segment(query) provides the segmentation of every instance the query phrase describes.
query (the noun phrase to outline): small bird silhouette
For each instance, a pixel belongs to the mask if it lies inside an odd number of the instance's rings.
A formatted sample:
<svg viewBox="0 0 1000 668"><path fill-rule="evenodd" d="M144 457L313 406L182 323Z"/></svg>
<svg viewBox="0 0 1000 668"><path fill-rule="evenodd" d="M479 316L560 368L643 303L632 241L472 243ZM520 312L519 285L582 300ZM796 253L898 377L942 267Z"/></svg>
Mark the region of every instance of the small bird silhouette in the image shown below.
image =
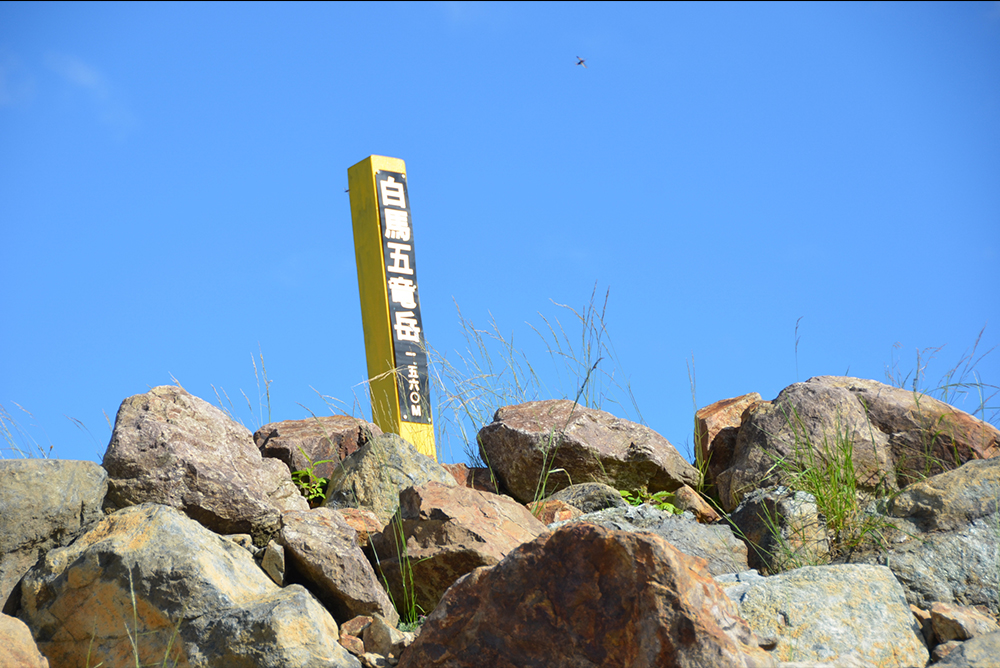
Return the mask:
<svg viewBox="0 0 1000 668"><path fill-rule="evenodd" d="M587 67L585 63L585 59L582 58L578 56L576 56L578 62L575 64L578 66L583 66L584 68L588 68Z"/></svg>

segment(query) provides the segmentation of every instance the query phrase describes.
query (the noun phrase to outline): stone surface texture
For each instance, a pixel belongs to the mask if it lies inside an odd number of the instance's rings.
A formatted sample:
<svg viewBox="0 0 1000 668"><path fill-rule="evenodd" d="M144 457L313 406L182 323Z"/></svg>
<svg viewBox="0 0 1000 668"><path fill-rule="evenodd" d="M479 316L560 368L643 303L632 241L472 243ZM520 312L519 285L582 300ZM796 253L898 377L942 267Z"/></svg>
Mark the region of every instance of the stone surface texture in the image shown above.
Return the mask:
<svg viewBox="0 0 1000 668"><path fill-rule="evenodd" d="M29 629L23 622L13 617L0 613L0 667L7 668L49 668L48 660L40 654Z"/></svg>
<svg viewBox="0 0 1000 668"><path fill-rule="evenodd" d="M260 546L266 543L266 537L277 531L282 510L305 510L309 506L292 482L288 468L278 460L262 457L248 430L234 422L219 409L175 386L162 386L124 400L119 410L111 440L103 464L109 475L108 501L118 508L148 502L175 507L213 531L220 533L251 533Z"/></svg>
<svg viewBox="0 0 1000 668"><path fill-rule="evenodd" d="M544 488L548 493L582 482L601 482L619 490L672 491L685 484L698 485L700 477L696 469L683 458L667 440L647 427L565 400L548 400L503 407L497 410L493 422L479 431L480 451L510 495L523 503L535 500L541 473L548 465L550 473Z"/></svg>
<svg viewBox="0 0 1000 668"><path fill-rule="evenodd" d="M589 513L615 507L627 507L627 503L622 497L620 492L611 486L601 483L592 483L579 483L560 490L549 496L548 499L563 501L579 509L584 513Z"/></svg>
<svg viewBox="0 0 1000 668"><path fill-rule="evenodd" d="M496 566L476 569L454 585L422 627L421 633L402 657L400 668L487 666L502 668L532 666L588 668L609 667L651 668L663 666L691 667L772 666L776 663L758 646L746 623L738 617L732 603L711 578L702 560L689 557L655 535L608 530L592 524L572 523L518 547Z"/></svg>
<svg viewBox="0 0 1000 668"><path fill-rule="evenodd" d="M337 619L343 622L359 615L381 614L393 624L398 623L398 614L378 580L370 563L357 543L354 529L334 510L327 508L317 508L307 511L292 511L284 513L278 539L285 548L288 565Z"/></svg>
<svg viewBox="0 0 1000 668"><path fill-rule="evenodd" d="M17 601L6 603L22 577L36 562L48 550L68 544L86 525L103 517L101 509L107 489L107 473L94 462L38 459L0 460L0 607L9 614L14 612Z"/></svg>
<svg viewBox="0 0 1000 668"><path fill-rule="evenodd" d="M863 659L884 668L906 668L925 665L929 657L919 626L911 612L902 588L889 569L877 566L850 564L801 568L767 578L749 587L739 600L739 613L760 637L775 637L777 641L772 653L779 660L829 661L853 651L859 653Z"/></svg>
<svg viewBox="0 0 1000 668"><path fill-rule="evenodd" d="M433 481L404 490L400 495L400 521L391 522L373 541L380 567L395 601L405 600L400 571L400 545L405 543L405 550L413 575L410 588L419 607L427 612L433 610L443 593L460 577L478 567L496 564L514 548L544 532L547 528L523 506L509 498L458 486L448 486Z"/></svg>
<svg viewBox="0 0 1000 668"><path fill-rule="evenodd" d="M583 514L579 509L561 500L547 499L547 500L529 503L527 507L531 514L544 524L548 525L554 522L568 520Z"/></svg>
<svg viewBox="0 0 1000 668"><path fill-rule="evenodd" d="M356 532L356 539L359 546L363 548L368 547L370 543L370 537L382 531L385 526L372 511L361 508L338 508L337 511L342 517Z"/></svg>
<svg viewBox="0 0 1000 668"><path fill-rule="evenodd" d="M51 550L23 580L21 618L27 623L52 668L94 666L113 668L149 663L188 666L356 667L360 664L337 643L337 626L330 614L303 588L295 584L282 589L272 583L245 549L211 532L171 507L151 503L122 509L95 524L69 546ZM136 658L128 634L141 634Z"/></svg>
<svg viewBox="0 0 1000 668"><path fill-rule="evenodd" d="M570 523L591 523L610 529L632 532L647 532L655 534L666 540L683 553L704 559L711 575L748 571L748 557L746 545L734 535L729 526L724 524L706 525L698 523L692 514L675 515L655 508L647 504L638 506L627 506L623 508L613 508L586 514L568 522L553 523L549 528L558 528Z"/></svg>
<svg viewBox="0 0 1000 668"><path fill-rule="evenodd" d="M409 487L431 481L453 486L457 485L454 477L435 461L416 450L414 446L395 434L385 434L373 438L344 460L341 465L334 473L329 483L325 505L329 507L357 507L372 510L384 526L388 524L399 506L399 493Z"/></svg>
<svg viewBox="0 0 1000 668"><path fill-rule="evenodd" d="M306 420L288 420L266 424L253 434L253 439L263 456L277 459L285 463L292 472L308 469L313 462L315 474L328 479L342 460L353 453L373 436L381 435L383 431L376 425L364 420L344 415L312 417Z"/></svg>
<svg viewBox="0 0 1000 668"><path fill-rule="evenodd" d="M491 476L488 468L484 467L470 467L463 463L456 464L441 464L455 479L457 484L475 489L481 491L497 494L503 493L503 490L498 489L496 482Z"/></svg>
<svg viewBox="0 0 1000 668"><path fill-rule="evenodd" d="M996 668L1000 663L996 657L1000 657L1000 632L994 632L989 634L978 636L962 643L952 651L941 661L933 665L936 668Z"/></svg>
<svg viewBox="0 0 1000 668"><path fill-rule="evenodd" d="M706 475L706 482L711 485L718 474L729 467L741 421L742 414L747 410L763 402L760 394L755 392L740 396L717 401L696 411L695 418L695 432L694 436L696 457Z"/></svg>
<svg viewBox="0 0 1000 668"><path fill-rule="evenodd" d="M940 602L934 602L930 608L931 623L936 637L939 642L945 642L953 640L963 641L978 636L1000 631L996 618L979 610L966 606L962 606Z"/></svg>
<svg viewBox="0 0 1000 668"><path fill-rule="evenodd" d="M814 495L780 486L756 490L744 497L739 506L728 516L728 520L737 529L736 534L740 536L748 546L748 563L751 568L774 573L801 565L816 563L829 552L829 542L826 526L816 505Z"/></svg>

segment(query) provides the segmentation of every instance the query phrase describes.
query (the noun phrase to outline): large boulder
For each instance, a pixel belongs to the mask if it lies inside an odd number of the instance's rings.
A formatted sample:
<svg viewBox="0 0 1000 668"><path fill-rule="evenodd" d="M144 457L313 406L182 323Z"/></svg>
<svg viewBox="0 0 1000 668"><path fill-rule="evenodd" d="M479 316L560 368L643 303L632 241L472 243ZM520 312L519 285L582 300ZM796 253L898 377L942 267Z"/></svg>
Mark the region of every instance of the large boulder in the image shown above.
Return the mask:
<svg viewBox="0 0 1000 668"><path fill-rule="evenodd" d="M453 486L457 484L453 476L431 458L421 453L411 444L397 435L392 433L374 437L346 459L333 473L327 489L327 498L324 505L335 508L344 507L364 508L372 511L384 525L389 523L399 505L399 493L409 487L431 481Z"/></svg>
<svg viewBox="0 0 1000 668"><path fill-rule="evenodd" d="M888 668L908 668L925 665L929 657L920 629L907 603L902 589L889 569L877 566L851 564L817 567L809 566L766 578L752 584L739 599L739 615L748 622L758 637L770 639L774 644L772 655L783 661L829 661L854 653L872 664Z"/></svg>
<svg viewBox="0 0 1000 668"><path fill-rule="evenodd" d="M0 460L0 605L6 613L13 615L17 607L16 586L26 572L35 564L39 557L50 549L68 544L86 525L103 517L101 509L107 489L107 473L94 462L39 459Z"/></svg>
<svg viewBox="0 0 1000 668"><path fill-rule="evenodd" d="M590 482L592 483L579 483L562 489L549 496L547 500L555 500L562 501L577 508L583 513L595 512L609 508L624 508L628 505L619 491L608 485Z"/></svg>
<svg viewBox="0 0 1000 668"><path fill-rule="evenodd" d="M335 666L357 668L361 665L338 644L338 627L328 612L299 584L282 589L271 582L246 550L231 541L214 534L176 510L163 505L145 504L122 509L97 523L71 545L50 551L23 580L23 618L53 667L95 665L111 668L162 663L181 666L241 666L306 667Z"/></svg>
<svg viewBox="0 0 1000 668"><path fill-rule="evenodd" d="M266 424L253 434L253 439L263 456L278 459L286 464L291 472L309 469L314 464L313 472L316 476L328 479L343 459L353 453L372 437L381 435L383 431L376 425L364 420L343 415L333 415L301 420L290 420Z"/></svg>
<svg viewBox="0 0 1000 668"><path fill-rule="evenodd" d="M294 575L302 579L339 621L343 622L359 615L380 614L394 624L398 622L398 615L386 593L378 581L370 563L357 543L355 530L334 510L327 508L317 508L309 511L291 511L284 514L278 540L285 547L286 563L294 569Z"/></svg>
<svg viewBox="0 0 1000 668"><path fill-rule="evenodd" d="M889 504L887 520L894 522L897 529L886 532L887 547L879 549L872 548L850 555L850 562L888 565L903 586L910 603L927 610L935 601L970 606L984 606L994 614L1000 614L1000 571L998 564L1000 545L1000 458L971 461L958 468L910 485Z"/></svg>
<svg viewBox="0 0 1000 668"><path fill-rule="evenodd" d="M547 666L553 668L596 668L602 666L712 668L773 666L773 660L760 648L746 623L737 614L734 606L710 576L702 560L684 555L664 540L650 534L613 531L592 524L572 523L518 547L496 566L476 569L450 588L423 627L415 642L403 653L399 668Z"/></svg>
<svg viewBox="0 0 1000 668"><path fill-rule="evenodd" d="M167 505L179 509L208 528L219 533L251 533L263 546L267 537L278 530L281 510L307 510L309 506L292 482L288 468L278 460L262 457L248 430L233 421L221 411L179 387L162 386L126 399L119 409L111 439L103 464L110 477L107 499L110 504L118 508L149 502Z"/></svg>
<svg viewBox="0 0 1000 668"><path fill-rule="evenodd" d="M699 472L686 461L667 440L649 428L567 400L548 400L503 407L496 411L493 422L480 430L478 438L482 456L512 496L523 503L534 501L544 487L545 496L573 484L588 482L600 482L621 490L656 492L673 491L685 484L697 486L700 480Z"/></svg>
<svg viewBox="0 0 1000 668"><path fill-rule="evenodd" d="M400 503L399 514L373 541L374 556L398 606L404 601L415 603L418 608L428 612L435 607L443 594L458 578L478 567L496 564L513 549L543 533L547 528L528 509L509 498L455 485L449 486L434 481L404 490L399 496Z"/></svg>
<svg viewBox="0 0 1000 668"><path fill-rule="evenodd" d="M557 528L572 523L586 523L598 525L611 530L652 533L664 539L684 554L704 559L708 570L713 576L744 571L748 569L748 547L735 536L727 524L706 525L699 523L690 512L679 515L657 509L647 504L637 506L615 507L587 514L562 522L553 523L549 528Z"/></svg>
<svg viewBox="0 0 1000 668"><path fill-rule="evenodd" d="M777 484L789 484L787 468L776 463L819 465L850 457L858 490L878 495L901 488L913 481L951 469L969 460L988 458L1000 452L1000 430L931 397L869 380L848 377L820 376L786 387L773 402L759 402L745 409L727 470L715 474L714 482L722 507L730 513L748 491Z"/></svg>

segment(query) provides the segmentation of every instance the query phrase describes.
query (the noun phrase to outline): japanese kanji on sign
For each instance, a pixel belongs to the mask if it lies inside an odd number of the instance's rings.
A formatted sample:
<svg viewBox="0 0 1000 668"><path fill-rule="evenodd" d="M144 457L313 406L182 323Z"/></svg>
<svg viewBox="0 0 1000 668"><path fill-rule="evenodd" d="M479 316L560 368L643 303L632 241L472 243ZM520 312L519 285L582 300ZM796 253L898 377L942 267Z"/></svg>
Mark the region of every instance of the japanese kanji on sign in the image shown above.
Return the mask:
<svg viewBox="0 0 1000 668"><path fill-rule="evenodd" d="M405 163L399 159L373 155L348 169L349 186L366 353L372 404L373 421L385 432L397 433L426 455L436 458L430 403L429 384L417 279L413 230L406 179Z"/></svg>

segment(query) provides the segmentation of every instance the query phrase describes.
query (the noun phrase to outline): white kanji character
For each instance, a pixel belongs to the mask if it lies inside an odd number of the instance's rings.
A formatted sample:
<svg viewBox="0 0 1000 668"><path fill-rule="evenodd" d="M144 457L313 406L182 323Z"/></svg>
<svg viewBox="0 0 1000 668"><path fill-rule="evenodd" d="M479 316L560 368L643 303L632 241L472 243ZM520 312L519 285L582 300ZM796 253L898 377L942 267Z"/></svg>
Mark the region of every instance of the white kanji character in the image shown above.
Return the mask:
<svg viewBox="0 0 1000 668"><path fill-rule="evenodd" d="M406 210L386 209L384 211L386 228L385 235L386 238L395 239L406 241L410 240L409 214Z"/></svg>
<svg viewBox="0 0 1000 668"><path fill-rule="evenodd" d="M419 380L410 379L408 382L408 388L411 390L419 391L420 387Z"/></svg>
<svg viewBox="0 0 1000 668"><path fill-rule="evenodd" d="M399 277L393 277L388 280L388 286L391 294L390 298L392 302L401 304L404 308L411 309L416 308L416 303L414 297L416 286L411 279Z"/></svg>
<svg viewBox="0 0 1000 668"><path fill-rule="evenodd" d="M396 206L402 208L407 208L403 191L403 184L395 181L394 177L390 176L386 179L379 182L383 206Z"/></svg>
<svg viewBox="0 0 1000 668"><path fill-rule="evenodd" d="M419 378L418 369L417 364L411 364L407 366L408 375L407 378L412 379Z"/></svg>
<svg viewBox="0 0 1000 668"><path fill-rule="evenodd" d="M412 311L397 311L395 314L395 323L394 328L396 332L396 339L402 341L410 341L420 343L420 328L416 319Z"/></svg>
<svg viewBox="0 0 1000 668"><path fill-rule="evenodd" d="M410 265L410 257L403 251L411 251L411 245L389 242L387 244L392 251L390 254L393 263L387 267L387 271L397 273L411 275L414 273Z"/></svg>

